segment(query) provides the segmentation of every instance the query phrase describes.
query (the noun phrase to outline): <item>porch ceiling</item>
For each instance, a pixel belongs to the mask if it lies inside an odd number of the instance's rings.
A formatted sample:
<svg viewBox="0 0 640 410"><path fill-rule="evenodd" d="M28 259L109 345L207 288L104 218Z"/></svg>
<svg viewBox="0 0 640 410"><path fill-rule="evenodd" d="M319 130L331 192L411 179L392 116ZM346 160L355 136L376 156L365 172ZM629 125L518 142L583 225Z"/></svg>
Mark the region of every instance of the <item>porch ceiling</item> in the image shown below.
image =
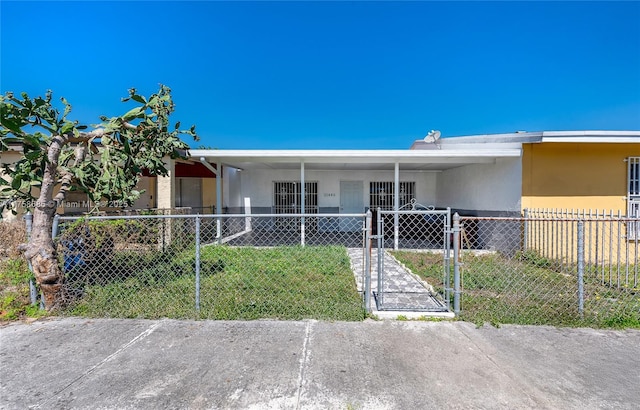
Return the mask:
<svg viewBox="0 0 640 410"><path fill-rule="evenodd" d="M385 151L375 150L346 150L324 151L320 150L310 151L293 150L285 151L211 150L190 150L191 158L197 160L201 157L212 163L219 162L228 166L243 169L299 169L302 161L305 165L306 170L393 170L397 161L401 170L422 171L439 171L471 164L493 163L499 158L520 157L521 149L503 149L484 152L476 150L438 150L434 151L420 150Z"/></svg>

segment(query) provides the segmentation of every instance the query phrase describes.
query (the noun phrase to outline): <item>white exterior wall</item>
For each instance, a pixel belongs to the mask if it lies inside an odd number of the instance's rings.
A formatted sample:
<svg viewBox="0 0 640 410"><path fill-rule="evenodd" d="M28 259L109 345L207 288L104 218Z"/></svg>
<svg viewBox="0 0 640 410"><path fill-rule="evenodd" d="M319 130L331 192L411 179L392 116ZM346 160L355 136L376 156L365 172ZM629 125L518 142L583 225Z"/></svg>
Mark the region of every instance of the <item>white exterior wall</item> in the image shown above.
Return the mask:
<svg viewBox="0 0 640 410"><path fill-rule="evenodd" d="M296 170L245 170L237 174L240 178L236 179L228 178L225 185L225 197L228 202L228 206L238 206L242 203L244 197L250 197L252 207L271 207L273 203L273 181L300 181L300 169ZM340 207L340 181L363 181L363 202L366 207L369 203L369 181L394 181L394 171L319 171L306 169L305 171L305 182L318 182L318 207ZM439 173L429 172L403 172L400 167L400 181L412 181L416 183L416 197L418 202L424 205L435 205L436 197L436 180Z"/></svg>
<svg viewBox="0 0 640 410"><path fill-rule="evenodd" d="M175 188L176 184L175 175L175 161L167 158L165 161L165 166L168 171L168 176L159 176L156 178L157 184L156 203L158 208L163 209L171 209L175 208Z"/></svg>
<svg viewBox="0 0 640 410"><path fill-rule="evenodd" d="M243 206L242 180L242 176L248 172L246 171L238 171L237 169L230 167L223 167L224 172L223 175L223 195L224 200L222 206L225 207L239 207Z"/></svg>
<svg viewBox="0 0 640 410"><path fill-rule="evenodd" d="M485 211L520 211L520 206L522 187L521 181L522 171L521 158L508 158L506 159L498 159L495 164L474 164L446 170L439 174L437 184L437 207L450 207L458 209Z"/></svg>

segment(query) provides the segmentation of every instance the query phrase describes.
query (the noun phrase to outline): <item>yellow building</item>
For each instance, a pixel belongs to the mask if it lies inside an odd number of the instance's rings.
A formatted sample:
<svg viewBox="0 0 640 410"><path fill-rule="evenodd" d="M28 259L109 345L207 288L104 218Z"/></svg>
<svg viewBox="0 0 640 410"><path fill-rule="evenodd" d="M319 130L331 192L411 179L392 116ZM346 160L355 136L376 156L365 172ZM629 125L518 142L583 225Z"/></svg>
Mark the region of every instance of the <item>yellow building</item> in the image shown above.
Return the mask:
<svg viewBox="0 0 640 410"><path fill-rule="evenodd" d="M478 152L508 148L522 150L517 166L513 165L500 175L495 173L496 165L489 164L465 172L464 168L456 170L458 179L447 178L445 185L454 189L467 186L466 192L492 201L494 209L509 209L508 204L497 204L503 196L495 193L505 191L518 194L518 212L504 213L505 217L521 214L527 217L518 228L520 235L511 231L511 240L520 236L520 242L513 243L514 249L531 249L550 259L570 264L577 260L577 247L579 232L584 242L584 260L599 267L601 272L606 272L610 263L623 259L637 262L640 254L640 223L636 221L640 214L640 131L557 131L553 132L519 132L507 134L470 136L444 139L440 142L427 141L414 143L414 149L438 149L446 153L458 149L474 149ZM484 224L493 227L494 233L484 225L481 236L501 238L506 229L500 222L486 220ZM489 217L502 215L474 207L468 215ZM456 208L454 196L449 202ZM491 239L482 246L491 247Z"/></svg>
<svg viewBox="0 0 640 410"><path fill-rule="evenodd" d="M640 134L627 132L593 132L586 135L566 132L562 133L544 133L540 141L523 143L522 166L522 209L570 209L612 211L627 214L638 194L638 158L640 158Z"/></svg>

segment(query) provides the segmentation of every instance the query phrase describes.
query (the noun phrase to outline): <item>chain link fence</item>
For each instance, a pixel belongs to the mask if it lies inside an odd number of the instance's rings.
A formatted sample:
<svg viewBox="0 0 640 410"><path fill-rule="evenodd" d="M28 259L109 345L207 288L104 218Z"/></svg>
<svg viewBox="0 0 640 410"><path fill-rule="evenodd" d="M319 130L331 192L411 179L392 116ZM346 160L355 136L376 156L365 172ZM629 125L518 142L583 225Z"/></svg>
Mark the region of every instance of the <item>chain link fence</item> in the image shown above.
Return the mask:
<svg viewBox="0 0 640 410"><path fill-rule="evenodd" d="M393 252L395 258L428 284L422 293L413 290L414 296L436 295L463 320L478 322L610 327L640 326L639 242L635 234L640 220L612 215L552 215L530 212L519 218L453 217L452 225L447 211L382 212L380 223L375 215L367 222L366 214L181 215L164 211L159 215L137 215L86 217L57 217L54 227L60 265L65 274L65 296L69 305L63 314L93 317L247 319L267 318L290 319L362 320L371 307L371 296L378 290L375 279L380 277L371 249L380 240L383 254ZM404 281L398 280L398 293L411 294ZM392 277L385 270L383 279Z"/></svg>
<svg viewBox="0 0 640 410"><path fill-rule="evenodd" d="M354 275L347 252L348 247L364 248L364 215L280 215L231 215L191 216L179 215L73 218L59 217L57 239L60 262L66 277L67 314L94 317L244 319L268 318L291 319L362 320L364 316L362 295L357 291Z"/></svg>
<svg viewBox="0 0 640 410"><path fill-rule="evenodd" d="M461 304L461 318L479 322L566 325L623 326L640 324L640 289L638 281L638 241L627 235L629 225L638 223L637 219L611 216L606 218L581 215L538 215L534 217L520 218L496 218L464 217L460 219L460 250L457 255L460 272Z"/></svg>

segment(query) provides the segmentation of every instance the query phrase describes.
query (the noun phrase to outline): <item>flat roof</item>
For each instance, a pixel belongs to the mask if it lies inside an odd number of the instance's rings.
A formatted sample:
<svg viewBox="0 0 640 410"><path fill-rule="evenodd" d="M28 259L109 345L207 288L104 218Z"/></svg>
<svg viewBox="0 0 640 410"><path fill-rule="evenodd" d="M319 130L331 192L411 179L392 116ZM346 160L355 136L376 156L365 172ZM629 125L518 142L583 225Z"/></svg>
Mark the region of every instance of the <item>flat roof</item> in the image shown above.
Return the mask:
<svg viewBox="0 0 640 410"><path fill-rule="evenodd" d="M320 170L393 170L397 162L402 170L415 170L436 171L469 164L480 163L493 163L499 158L513 158L521 156L521 149L514 149L485 150L480 152L476 150L453 150L449 151L441 150L436 151L426 150L190 150L191 160L198 160L204 158L211 163L219 162L225 165L243 169L247 168L278 169L300 169L301 163L305 163L305 169Z"/></svg>
<svg viewBox="0 0 640 410"><path fill-rule="evenodd" d="M532 132L520 131L511 133L493 134L487 134L463 136L454 136L442 138L435 142L426 142L423 140L416 140L410 148L415 150L432 149L439 146L440 149L455 149L466 144L482 144L482 149L486 148L490 149L501 146L506 147L510 145L515 146L527 143L562 142L585 143L640 143L640 131L631 130L627 131L586 130L582 131L550 131ZM474 145L479 149L480 145Z"/></svg>

